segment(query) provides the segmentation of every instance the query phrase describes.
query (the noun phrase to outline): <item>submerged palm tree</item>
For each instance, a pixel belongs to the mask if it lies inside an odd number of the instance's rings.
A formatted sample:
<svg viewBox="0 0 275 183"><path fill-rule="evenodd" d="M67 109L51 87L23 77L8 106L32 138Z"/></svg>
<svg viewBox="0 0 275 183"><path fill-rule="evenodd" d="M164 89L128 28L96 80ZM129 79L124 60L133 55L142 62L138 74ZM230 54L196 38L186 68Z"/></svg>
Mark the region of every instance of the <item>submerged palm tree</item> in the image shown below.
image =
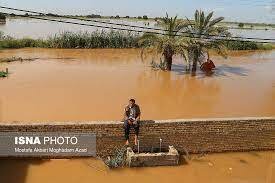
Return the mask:
<svg viewBox="0 0 275 183"><path fill-rule="evenodd" d="M187 24L182 21L178 20L176 15L174 18L171 18L167 14L166 17L161 19L158 23L162 29L164 29L163 35L159 35L152 33L146 33L140 38L139 43L142 47L163 55L164 59L164 69L170 71L172 66L173 58L173 56L177 53L178 47L178 43L177 34L181 31L187 27Z"/></svg>
<svg viewBox="0 0 275 183"><path fill-rule="evenodd" d="M189 66L188 68L189 70L192 64L192 72L194 73L196 72L198 63L201 63L201 59L206 53L209 59L209 50L215 50L219 54L226 57L226 52L225 41L221 40L221 37L225 37L230 36L230 34L225 27L218 27L215 25L225 19L223 17L219 17L212 20L213 12L209 13L206 17L203 11L196 10L195 14L195 18L193 22L189 20L187 31L188 37L183 35L181 39L182 44L181 45L181 52L187 62Z"/></svg>

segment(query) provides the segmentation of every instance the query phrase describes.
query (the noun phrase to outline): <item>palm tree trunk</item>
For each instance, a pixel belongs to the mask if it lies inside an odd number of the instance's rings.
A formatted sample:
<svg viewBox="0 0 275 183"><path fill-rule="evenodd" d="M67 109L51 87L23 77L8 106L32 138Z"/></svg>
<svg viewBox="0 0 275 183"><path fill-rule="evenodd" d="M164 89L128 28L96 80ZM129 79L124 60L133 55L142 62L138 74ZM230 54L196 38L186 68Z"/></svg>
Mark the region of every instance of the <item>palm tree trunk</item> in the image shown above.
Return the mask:
<svg viewBox="0 0 275 183"><path fill-rule="evenodd" d="M172 67L173 52L172 48L169 46L167 46L163 54L164 55L164 59L166 67L165 69L169 71L171 71Z"/></svg>
<svg viewBox="0 0 275 183"><path fill-rule="evenodd" d="M166 54L165 57L166 70L171 71L172 67L172 56L170 54Z"/></svg>
<svg viewBox="0 0 275 183"><path fill-rule="evenodd" d="M197 69L197 60L195 59L194 58L192 68L192 72L195 73Z"/></svg>
<svg viewBox="0 0 275 183"><path fill-rule="evenodd" d="M192 73L196 73L197 69L197 67L199 59L199 55L197 49L194 53L192 69Z"/></svg>

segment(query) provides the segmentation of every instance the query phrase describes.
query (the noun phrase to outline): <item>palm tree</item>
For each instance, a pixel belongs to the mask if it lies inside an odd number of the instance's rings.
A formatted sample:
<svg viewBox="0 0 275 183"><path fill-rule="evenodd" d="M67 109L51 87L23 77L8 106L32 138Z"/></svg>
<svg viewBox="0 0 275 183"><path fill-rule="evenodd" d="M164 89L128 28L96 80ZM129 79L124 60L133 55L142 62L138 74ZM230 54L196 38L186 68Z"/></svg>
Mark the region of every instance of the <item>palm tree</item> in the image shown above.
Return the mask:
<svg viewBox="0 0 275 183"><path fill-rule="evenodd" d="M170 18L166 13L166 17L159 20L158 24L164 31L162 35L158 35L153 33L146 33L140 38L139 43L144 49L150 50L159 54L162 54L164 58L164 69L170 71L172 66L173 58L173 57L177 52L178 43L177 34L181 31L187 27L187 24L177 18L177 16Z"/></svg>
<svg viewBox="0 0 275 183"><path fill-rule="evenodd" d="M187 33L182 36L181 41L183 43L181 48L181 52L185 59L189 65L189 70L192 63L192 73L196 73L198 63L201 63L201 59L206 53L209 59L209 51L210 49L215 51L222 56L226 57L226 52L225 41L222 40L221 37L226 37L230 36L230 34L225 27L218 27L215 25L225 19L223 17L219 17L212 20L213 12L209 13L206 17L203 11L196 10L195 15L194 21L188 21ZM188 35L188 37L185 36Z"/></svg>

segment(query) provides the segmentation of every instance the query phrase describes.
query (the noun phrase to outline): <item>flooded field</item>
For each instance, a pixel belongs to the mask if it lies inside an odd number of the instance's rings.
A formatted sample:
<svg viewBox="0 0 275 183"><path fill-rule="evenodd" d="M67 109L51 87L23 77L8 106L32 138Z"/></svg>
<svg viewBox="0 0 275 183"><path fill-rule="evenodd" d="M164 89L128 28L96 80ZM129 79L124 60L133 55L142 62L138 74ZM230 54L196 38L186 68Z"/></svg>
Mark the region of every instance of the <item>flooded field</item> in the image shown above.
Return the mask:
<svg viewBox="0 0 275 183"><path fill-rule="evenodd" d="M128 182L137 183L156 183L179 182L202 183L275 183L275 152L248 152L246 153L235 153L213 154L200 157L197 155L193 155L191 160L188 165L183 165L175 167L138 168L129 168L117 170L108 170L101 161L93 159L56 160L0 160L0 178L1 182L10 183L50 183L54 182L65 183L73 183L81 181L81 183L100 182L124 183ZM10 174L10 172L17 172L14 174Z"/></svg>
<svg viewBox="0 0 275 183"><path fill-rule="evenodd" d="M99 31L103 30L94 27L90 27L60 23L32 19L22 18L8 18L6 24L0 24L0 31L3 31L4 33L13 37L20 38L26 37L33 38L46 38L65 31L75 32L84 31L94 31L99 30ZM264 38L268 39L274 37L275 29L268 27L268 31L261 27L261 30L254 29L248 30L250 29L230 29L230 32L235 36L240 36L260 38ZM146 27L156 27L156 22L151 20L138 20L116 19L99 19L99 21L111 22L116 23ZM74 22L81 22L77 20L63 19L62 20ZM84 22L86 23L95 24L92 22ZM235 27L229 24L228 26ZM120 25L118 28L122 28Z"/></svg>
<svg viewBox="0 0 275 183"><path fill-rule="evenodd" d="M21 18L10 18L12 19L7 19L7 23L5 24L0 25L0 31L3 31L4 33L17 38L29 37L34 38L46 38L65 31L73 32L77 32L81 31L83 32L88 31L88 32L100 30L101 31L102 29L94 27L83 26L68 24L53 22L37 20L33 19ZM111 22L116 23L126 24L140 26L148 26L148 21L132 21L109 19L100 19L99 21ZM69 19L61 19L65 21L75 22L79 22L84 23L81 21ZM149 26L154 28L155 22L150 22ZM89 24L95 24L92 22L83 22ZM107 32L109 30L103 29ZM101 25L103 24L98 24ZM122 26L117 26L120 27Z"/></svg>
<svg viewBox="0 0 275 183"><path fill-rule="evenodd" d="M0 28L1 41L0 58L0 124L42 122L95 121L99 123L110 120L122 120L125 106L130 98L134 98L141 109L141 119L148 120L243 117L275 117L275 50L265 51L230 51L227 59L210 54L216 66L215 72L209 76L199 70L193 77L185 69L186 65L182 59L175 56L171 72L155 70L151 67L151 62L158 60L157 56L148 54L146 58L141 59L141 49L77 49L81 48L122 48L145 47L137 43L137 34L141 33L125 35L120 32L113 34L79 34L84 32L107 31L114 29L127 29L132 33L143 29L120 25L114 25L61 18L45 17L68 22L68 24L28 18L19 18L2 14ZM134 149L151 149L151 151L166 152L167 142L161 140L168 139L170 143L183 150L189 146L202 154L190 154L186 163L181 156L180 165L171 167L125 168L108 169L101 158L44 159L28 159L0 158L0 183L138 183L275 183L275 151L249 152L230 152L207 154L207 150L215 151L231 149L238 145L238 149L274 149L271 136L273 128L269 121L264 125L260 125L258 130L261 134L252 134L255 124L246 124L247 128L240 127L236 132L223 122L216 126L207 125L207 132L189 130L175 128L173 134L164 132L160 124L154 124L149 136L145 135ZM174 14L184 12L176 2L161 6L161 2L129 4L125 2L112 4L108 1L110 8L103 2L90 2L92 9L88 13L112 14L118 17L97 19L101 21L151 28L161 28L162 39L167 41L164 51L168 57L173 49L185 48L185 42L178 38L181 31L192 32L198 40L207 44L219 37L225 33L216 27L228 29L232 37L238 36L251 40L265 40L269 43L274 38L275 30L272 20L273 6L266 2L249 2L244 11L239 12L245 3L220 2L213 7L214 1L206 4L193 2L192 6L184 5L190 11L195 7L201 11L196 11L192 26L179 30L182 26L176 17L164 19L163 26L157 25L157 21L145 17L156 15L158 11ZM55 13L61 12L71 14L85 14L89 6L82 2L65 4L59 7L61 2L55 3L47 8L45 1L43 7ZM110 130L106 129L99 134L100 138L94 141L102 152L116 146L112 141L119 140L120 133L116 134L119 129ZM272 45L250 43L244 44L239 40L235 45L230 41L226 43L229 49L271 49ZM10 148L2 148L9 142L11 136L1 133L0 150L7 153ZM32 2L21 4L17 2L15 7L42 10ZM43 145L37 142L16 142L20 137L16 136L14 144L21 146ZM190 53L197 53L195 47L202 43L192 44L186 48ZM109 160L112 165L122 157L115 153ZM49 38L64 32L79 33L78 35L66 34L53 40ZM222 22L222 17L212 21L218 14L227 15L225 20L238 22ZM2 11L18 13L16 9L1 6ZM153 142L159 136L159 147L157 151ZM248 24L246 20L253 22L266 22L266 24ZM21 48L30 46L43 48L5 49L4 48ZM217 14L203 14L213 9ZM230 144L233 132L236 143ZM34 38L21 40L11 39L7 36L14 38ZM129 18L137 13L143 17ZM47 48L75 48L73 49L43 49ZM104 5L101 11L97 3ZM257 12L257 18L253 17L253 12ZM174 126L166 125L172 131ZM79 142L69 144L75 147ZM262 8L252 8L251 4ZM105 132L111 134L106 139ZM234 8L234 13L230 12L230 8ZM128 18L122 18L127 12ZM239 14L246 12L244 17ZM73 152L86 151L82 149ZM86 147L92 148L85 142ZM237 124L231 126L238 128ZM267 142L262 143L265 138Z"/></svg>
<svg viewBox="0 0 275 183"><path fill-rule="evenodd" d="M142 63L139 50L133 49L78 50L60 49L20 49L18 50L0 50L0 57L5 58L13 56L27 58L38 58L34 61L5 63L0 65L2 69L8 67L11 73L8 78L0 79L0 121L68 121L91 120L121 120L124 107L127 103L129 98L134 97L142 108L142 119L166 119L183 118L228 117L271 116L275 115L275 51L261 52L232 52L227 60L219 57L213 57L217 67L215 74L209 77L199 72L195 78L185 73L182 60L176 57L172 72L154 71L149 65L150 57Z"/></svg>
<svg viewBox="0 0 275 183"><path fill-rule="evenodd" d="M141 107L143 119L207 118L223 117L275 116L275 51L239 52L230 52L228 60L214 55L212 58L218 68L212 76L207 76L199 71L194 78L185 72L183 61L179 58L174 58L174 64L171 72L155 71L150 66L152 55L142 61L139 49L133 49L18 49L16 50L0 50L0 58L20 57L35 59L32 61L0 63L0 71L9 68L10 73L9 77L0 79L0 123L15 121L33 122L50 121L114 120L121 120L124 107L127 103L129 98L135 98ZM102 161L94 159L50 160L0 160L0 181L7 183L50 183L54 182L65 183L72 183L81 181L81 183L100 182L164 183L169 182L212 183L275 183L275 151L272 152L253 152L212 154L203 156L193 155L189 164L173 167L139 168L112 170L107 169ZM23 22L22 26L29 28L25 32L20 29L20 22L8 23L4 29L14 35L39 37L48 34L47 28L43 29L43 22L39 27L40 33L35 29L31 29ZM59 27L54 24L55 29L51 28L51 35L69 27ZM20 34L11 31L20 30ZM40 22L27 22L33 24ZM79 30L71 27L74 31Z"/></svg>

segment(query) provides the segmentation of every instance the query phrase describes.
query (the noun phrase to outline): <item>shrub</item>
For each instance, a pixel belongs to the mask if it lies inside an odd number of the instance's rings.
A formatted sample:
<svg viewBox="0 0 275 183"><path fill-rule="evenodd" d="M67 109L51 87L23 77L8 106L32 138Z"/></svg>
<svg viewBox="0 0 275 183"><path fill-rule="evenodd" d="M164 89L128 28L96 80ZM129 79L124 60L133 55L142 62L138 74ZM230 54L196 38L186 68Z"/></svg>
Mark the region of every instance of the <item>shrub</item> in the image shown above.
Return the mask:
<svg viewBox="0 0 275 183"><path fill-rule="evenodd" d="M147 17L149 16L145 15L144 14L143 19L147 20L149 18Z"/></svg>
<svg viewBox="0 0 275 183"><path fill-rule="evenodd" d="M264 44L251 41L227 41L225 44L228 49L231 50L268 50L273 49L274 46L270 43L269 45L268 43Z"/></svg>
<svg viewBox="0 0 275 183"><path fill-rule="evenodd" d="M7 77L8 75L8 73L3 71L0 71L0 78L3 77Z"/></svg>
<svg viewBox="0 0 275 183"><path fill-rule="evenodd" d="M126 162L126 153L127 149L126 148L122 148L120 149L116 149L113 156L109 157L108 158L106 161L104 161L106 165L110 168L117 168L125 166Z"/></svg>
<svg viewBox="0 0 275 183"><path fill-rule="evenodd" d="M87 15L87 18L101 18L101 15L91 14L93 15Z"/></svg>
<svg viewBox="0 0 275 183"><path fill-rule="evenodd" d="M5 20L6 18L5 14L1 13L0 14L0 19Z"/></svg>
<svg viewBox="0 0 275 183"><path fill-rule="evenodd" d="M244 23L240 23L237 25L241 28L243 28L244 27Z"/></svg>

